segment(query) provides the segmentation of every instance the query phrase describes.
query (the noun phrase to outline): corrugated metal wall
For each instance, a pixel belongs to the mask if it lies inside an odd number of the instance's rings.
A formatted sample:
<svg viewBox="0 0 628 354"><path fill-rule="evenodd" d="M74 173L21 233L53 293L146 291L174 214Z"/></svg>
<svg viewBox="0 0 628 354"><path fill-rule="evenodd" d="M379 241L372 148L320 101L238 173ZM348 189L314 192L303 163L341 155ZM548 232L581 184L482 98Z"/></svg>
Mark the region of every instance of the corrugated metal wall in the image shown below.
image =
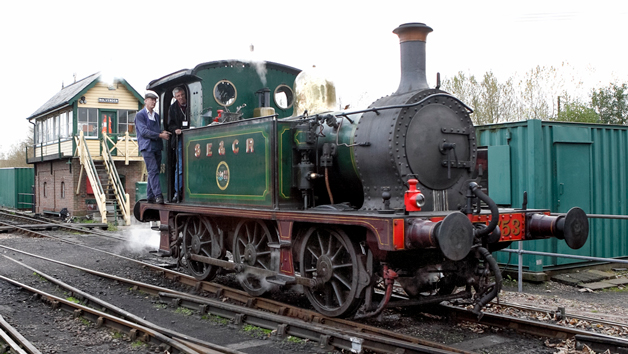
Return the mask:
<svg viewBox="0 0 628 354"><path fill-rule="evenodd" d="M27 204L22 204L21 202L31 203L33 199L29 196L23 195L32 193L32 187L34 183L34 168L0 168L0 206L16 209L31 209L31 205Z"/></svg>
<svg viewBox="0 0 628 354"><path fill-rule="evenodd" d="M489 170L489 195L497 200L511 201L503 206L521 208L524 190L528 192L528 208L549 209L553 212L565 212L576 205L590 214L626 215L628 210L628 160L628 127L596 124L584 124L530 120L521 122L481 126L476 127L479 146L488 146ZM579 250L571 250L561 241L555 239L525 242L524 249L536 251L565 253L607 258L628 256L628 220L590 219L590 233L588 242ZM532 256L524 255L524 265L531 271L541 271L546 267L575 263L575 261L563 258ZM516 256L503 253L497 254L500 262L516 264ZM510 189L501 185L491 185L491 181L504 180L503 176L506 172L510 174ZM492 157L510 163L489 164Z"/></svg>

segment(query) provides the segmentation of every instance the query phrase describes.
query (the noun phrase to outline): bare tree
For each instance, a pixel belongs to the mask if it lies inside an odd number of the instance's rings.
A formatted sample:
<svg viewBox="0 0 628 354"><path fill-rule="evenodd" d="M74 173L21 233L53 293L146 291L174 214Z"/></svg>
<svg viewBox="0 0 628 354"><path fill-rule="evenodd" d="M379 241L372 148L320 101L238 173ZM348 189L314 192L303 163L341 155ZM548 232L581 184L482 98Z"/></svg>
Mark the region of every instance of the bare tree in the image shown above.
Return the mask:
<svg viewBox="0 0 628 354"><path fill-rule="evenodd" d="M33 129L32 125L29 129L29 135L24 139L20 142L10 147L9 151L5 153L0 153L0 167L33 167L27 163L27 147L32 151L33 143ZM28 154L33 154L30 150Z"/></svg>
<svg viewBox="0 0 628 354"><path fill-rule="evenodd" d="M455 95L474 109L473 120L475 124L486 124L519 121L531 119L549 120L557 118L558 113L557 96L569 97L568 88L574 98L569 99L570 114L564 114L560 117L574 121L590 121L594 120L586 106L582 106L582 99L572 90L580 90L583 86L583 81L577 79L572 67L565 63L557 68L553 67L537 66L521 75L515 75L502 82L490 71L484 74L482 80L478 81L475 76L459 72L451 79L445 78L442 85L445 90Z"/></svg>
<svg viewBox="0 0 628 354"><path fill-rule="evenodd" d="M473 75L467 76L462 71L451 79L447 79L443 80L443 88L459 98L464 102L471 106L474 110L472 117L475 124L486 124L503 122L513 120L516 103L515 92L512 82L512 78L501 84L492 72L485 73L482 80L478 81Z"/></svg>

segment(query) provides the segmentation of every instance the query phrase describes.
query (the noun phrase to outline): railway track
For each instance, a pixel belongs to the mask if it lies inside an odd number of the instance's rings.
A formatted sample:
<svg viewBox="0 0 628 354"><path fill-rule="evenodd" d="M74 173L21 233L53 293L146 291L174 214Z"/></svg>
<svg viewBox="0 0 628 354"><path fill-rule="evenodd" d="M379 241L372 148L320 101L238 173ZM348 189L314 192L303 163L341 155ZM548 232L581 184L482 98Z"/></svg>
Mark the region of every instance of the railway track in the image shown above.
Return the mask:
<svg viewBox="0 0 628 354"><path fill-rule="evenodd" d="M559 339L564 340L571 338L580 338L579 342L586 344L592 349L599 347L598 343L609 348L615 348L610 352L628 351L628 338L621 338L604 334L577 328L558 323L552 323L539 321L493 313L486 312L478 322L476 315L466 309L460 307L448 305L441 305L447 313L447 316L457 322L463 321L468 322L476 321L483 325L516 330L517 332L529 334L542 337ZM620 327L626 330L626 324L611 323L599 321L597 322L608 327ZM543 311L541 309L529 308L530 313ZM501 304L502 309L509 305ZM519 305L513 305L515 308Z"/></svg>
<svg viewBox="0 0 628 354"><path fill-rule="evenodd" d="M368 350L376 352L394 352L395 350L407 353L414 352L466 352L440 345L428 349L420 347L433 345L417 338L350 321L324 317L317 313L264 298L252 298L247 293L214 283L198 281L187 275L131 259L124 258L159 273L165 278L175 281L211 295L214 299L176 292L142 283L135 283L126 279L116 279L116 281L126 282L135 288L144 292L159 295L163 301L204 313L212 313L229 319L235 324L251 324L259 327L272 329L280 336L293 336L319 342L322 348L335 348L354 350ZM592 347L594 342L600 342L621 350L626 344L625 340L588 331L570 329L567 327L507 316L486 313L480 323L491 326L513 329L521 332L549 338L557 338L561 339L577 337L579 341ZM452 307L448 316L458 321L477 322L477 318L468 311ZM229 299L230 302L242 304L245 308L224 302L219 299ZM528 309L544 312L548 309ZM95 274L90 269L80 269ZM63 264L71 267L80 268L69 264ZM333 326L328 330L323 326ZM613 325L611 322L603 325Z"/></svg>
<svg viewBox="0 0 628 354"><path fill-rule="evenodd" d="M10 350L18 354L41 354L41 352L25 338L14 328L0 316L0 339L7 344L4 346L0 346L0 352L6 353Z"/></svg>
<svg viewBox="0 0 628 354"><path fill-rule="evenodd" d="M275 330L279 337L292 336L317 341L322 349L343 349L359 352L366 350L382 353L400 352L407 353L470 353L470 352L407 336L344 320L324 318L314 312L297 308L293 309L299 310L302 319L288 317L287 313L293 307L274 301L266 302L267 299L253 298L241 291L221 286L217 288L215 299L197 296L100 272L36 255L5 246L0 246L3 249L73 268L98 276L126 284L141 292L159 296L165 302L197 311L201 314L216 315L230 320L237 325L247 324ZM222 301L221 298L238 299L246 306L241 306ZM180 280L188 276L173 271ZM40 271L30 268L34 272L41 275ZM204 290L202 285L195 289ZM79 293L72 289L67 289L75 293ZM54 278L44 276L50 280Z"/></svg>
<svg viewBox="0 0 628 354"><path fill-rule="evenodd" d="M55 309L59 308L73 314L76 317L81 317L90 321L98 327L105 326L126 333L131 340L138 339L146 343L152 343L164 352L179 353L205 353L212 352L217 353L240 354L244 353L201 340L158 326L116 306L69 285L41 271L4 255L4 257L34 272L38 275L68 291L72 297L80 299L83 303L78 303L50 294L7 277L0 275L1 279L31 292ZM94 308L96 305L100 310Z"/></svg>
<svg viewBox="0 0 628 354"><path fill-rule="evenodd" d="M63 230L67 232L77 232L83 234L91 234L121 240L125 240L124 238L107 232L96 230L99 227L94 224L77 224L65 223L55 220L49 218L45 218L40 216L36 217L23 213L4 210L0 209L0 218L8 219L22 223L20 224L2 223L2 226L9 228L16 228L11 232L18 232L24 234L28 234L32 231L38 231L37 225L44 226L49 229L59 230ZM37 236L38 233L34 232L32 236Z"/></svg>

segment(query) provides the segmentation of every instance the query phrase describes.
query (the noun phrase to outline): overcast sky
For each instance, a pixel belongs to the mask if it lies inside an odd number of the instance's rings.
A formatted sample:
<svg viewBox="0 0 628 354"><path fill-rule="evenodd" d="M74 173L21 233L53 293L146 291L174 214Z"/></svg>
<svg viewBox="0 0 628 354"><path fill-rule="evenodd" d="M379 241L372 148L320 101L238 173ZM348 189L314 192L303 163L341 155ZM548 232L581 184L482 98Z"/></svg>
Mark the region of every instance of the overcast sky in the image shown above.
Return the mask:
<svg viewBox="0 0 628 354"><path fill-rule="evenodd" d="M301 69L315 67L335 82L343 104L370 101L395 91L399 82L399 42L392 30L402 23L423 22L435 30L427 37L427 74L430 85L435 85L436 72L450 78L460 71L480 75L491 70L501 79L528 71L536 66L559 66L565 61L576 70L576 75L590 86L628 81L626 34L628 1L518 1L386 1L365 2L361 1L196 1L26 1L13 2L0 13L2 95L5 99L0 132L0 151L6 151L10 146L27 137L29 124L26 119L65 85L73 83L73 73L80 79L100 71L106 77L122 77L143 95L148 82L180 69L191 68L202 62L225 59L249 59L275 61Z"/></svg>

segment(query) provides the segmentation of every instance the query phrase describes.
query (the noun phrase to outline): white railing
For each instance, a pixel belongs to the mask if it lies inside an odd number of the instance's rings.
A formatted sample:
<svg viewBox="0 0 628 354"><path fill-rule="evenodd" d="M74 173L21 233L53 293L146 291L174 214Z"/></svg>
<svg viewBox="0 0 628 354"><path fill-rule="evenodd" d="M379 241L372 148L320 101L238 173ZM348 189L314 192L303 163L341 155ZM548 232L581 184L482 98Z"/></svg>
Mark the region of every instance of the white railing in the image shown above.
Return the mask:
<svg viewBox="0 0 628 354"><path fill-rule="evenodd" d="M139 146L136 140L130 137L128 131L123 135L118 136L117 143L113 141L110 136L105 133L103 135L103 140L107 141L111 143L111 147L106 148L103 144L103 150L107 150L110 156L113 149L117 149L116 155L119 157L124 155L125 159L125 165L129 165L130 157L134 157L139 156Z"/></svg>

